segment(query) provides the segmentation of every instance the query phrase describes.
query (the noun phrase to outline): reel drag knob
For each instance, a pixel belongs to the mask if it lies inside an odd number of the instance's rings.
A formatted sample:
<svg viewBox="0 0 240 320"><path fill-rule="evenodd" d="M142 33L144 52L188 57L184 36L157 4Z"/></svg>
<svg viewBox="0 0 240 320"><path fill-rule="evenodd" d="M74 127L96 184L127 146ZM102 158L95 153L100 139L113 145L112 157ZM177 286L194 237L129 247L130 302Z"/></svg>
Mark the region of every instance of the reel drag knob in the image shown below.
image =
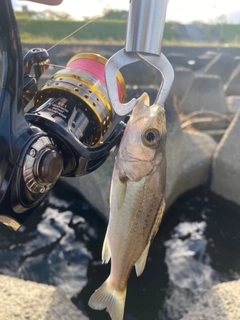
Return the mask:
<svg viewBox="0 0 240 320"><path fill-rule="evenodd" d="M36 177L43 183L50 184L54 184L57 180L59 176L60 176L63 169L63 161L61 156L59 152L55 149L47 149L40 155L35 164Z"/></svg>
<svg viewBox="0 0 240 320"><path fill-rule="evenodd" d="M25 158L23 170L23 177L27 188L31 193L36 194L43 194L53 186L60 176L63 170L63 160L61 155L58 151L52 144L48 137L41 137L32 145L30 149Z"/></svg>

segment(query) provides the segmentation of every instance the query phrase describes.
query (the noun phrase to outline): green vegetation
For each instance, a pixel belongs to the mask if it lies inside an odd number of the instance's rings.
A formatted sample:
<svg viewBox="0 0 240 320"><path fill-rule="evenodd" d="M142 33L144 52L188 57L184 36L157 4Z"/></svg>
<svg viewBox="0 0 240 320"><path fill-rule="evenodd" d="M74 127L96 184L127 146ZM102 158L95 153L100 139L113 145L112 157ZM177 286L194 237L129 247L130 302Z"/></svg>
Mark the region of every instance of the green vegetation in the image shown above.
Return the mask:
<svg viewBox="0 0 240 320"><path fill-rule="evenodd" d="M49 10L45 10L40 12L32 11L27 11L15 11L15 15L18 21L19 20L42 20L40 19L47 20L73 20L73 18L68 13Z"/></svg>
<svg viewBox="0 0 240 320"><path fill-rule="evenodd" d="M37 43L35 42L53 43L62 39L80 27L86 24L89 20L79 21L73 20L72 17L65 13L57 12L47 10L40 13L27 11L21 12L16 12L16 16L18 23L22 42ZM214 24L206 24L199 22L193 23L198 26L199 31L203 36L202 42L195 42L190 38L183 25L176 22L167 22L165 26L164 37L164 43L170 45L226 45L224 44L240 46L240 25L234 24L228 24L221 20ZM127 16L127 11L107 10L103 14L102 18L95 20L69 38L65 43L111 43L124 44L126 34Z"/></svg>
<svg viewBox="0 0 240 320"><path fill-rule="evenodd" d="M77 21L59 20L55 21L51 20L20 20L18 21L21 39L22 42L38 42L43 40L46 42L55 42L60 40L67 36L74 31L87 23L89 21L83 21L79 22ZM85 27L74 34L68 41L73 42L119 42L124 41L126 32L126 21L98 20L92 22Z"/></svg>

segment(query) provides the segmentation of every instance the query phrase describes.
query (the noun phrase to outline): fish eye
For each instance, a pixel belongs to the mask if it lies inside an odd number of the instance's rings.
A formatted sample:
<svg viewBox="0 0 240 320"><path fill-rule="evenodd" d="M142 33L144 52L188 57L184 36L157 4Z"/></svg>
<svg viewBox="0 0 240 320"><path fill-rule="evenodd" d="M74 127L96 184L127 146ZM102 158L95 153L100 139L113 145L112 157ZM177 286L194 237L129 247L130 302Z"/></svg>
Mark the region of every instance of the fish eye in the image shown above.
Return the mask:
<svg viewBox="0 0 240 320"><path fill-rule="evenodd" d="M142 141L144 145L148 147L153 148L157 147L161 139L161 135L160 131L155 128L149 128L143 132L142 137Z"/></svg>

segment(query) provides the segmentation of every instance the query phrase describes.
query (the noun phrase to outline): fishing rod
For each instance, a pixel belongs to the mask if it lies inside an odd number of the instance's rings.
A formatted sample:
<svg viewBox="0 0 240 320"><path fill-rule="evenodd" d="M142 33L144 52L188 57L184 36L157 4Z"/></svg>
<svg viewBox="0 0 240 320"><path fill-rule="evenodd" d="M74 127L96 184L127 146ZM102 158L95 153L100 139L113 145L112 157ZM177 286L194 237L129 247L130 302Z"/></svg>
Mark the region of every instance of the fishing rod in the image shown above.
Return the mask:
<svg viewBox="0 0 240 320"><path fill-rule="evenodd" d="M124 118L131 112L136 103L136 98L124 104L126 92L124 79L120 71L121 67L139 60L143 60L156 69L162 74L162 82L155 103L164 104L170 89L173 79L173 68L161 51L161 47L168 0L130 0L129 14L125 48L119 51L108 60L98 54L92 53L80 53L71 58L67 65L53 75L39 90L38 81L44 72L48 69L50 62L49 52L41 48L32 48L23 58L18 28L10 0L2 0L0 6L0 69L2 71L0 95L0 221L12 229L16 230L32 215L61 176L71 178L85 175L100 167L119 143L125 128Z"/></svg>

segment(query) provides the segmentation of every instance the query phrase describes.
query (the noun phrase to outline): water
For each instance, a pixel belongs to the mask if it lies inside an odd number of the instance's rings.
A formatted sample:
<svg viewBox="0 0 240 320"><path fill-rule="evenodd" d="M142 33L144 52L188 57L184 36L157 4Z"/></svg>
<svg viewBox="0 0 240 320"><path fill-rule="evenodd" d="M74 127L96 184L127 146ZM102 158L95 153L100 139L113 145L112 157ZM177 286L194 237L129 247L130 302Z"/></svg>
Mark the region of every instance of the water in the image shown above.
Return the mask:
<svg viewBox="0 0 240 320"><path fill-rule="evenodd" d="M168 211L157 235L150 249L147 265L143 275L138 279L133 271L128 284L125 320L180 320L190 307L196 301L210 288L217 283L231 280L240 279L240 260L239 256L240 242L240 220L239 209L220 199L204 189L197 189L181 197ZM101 265L101 248L105 233L106 225L83 199L58 185L35 214L19 232L13 232L1 225L0 230L0 273L57 286L79 308L92 320L107 320L110 316L104 311L94 311L87 306L87 301L95 289L99 287L109 274L109 265Z"/></svg>

